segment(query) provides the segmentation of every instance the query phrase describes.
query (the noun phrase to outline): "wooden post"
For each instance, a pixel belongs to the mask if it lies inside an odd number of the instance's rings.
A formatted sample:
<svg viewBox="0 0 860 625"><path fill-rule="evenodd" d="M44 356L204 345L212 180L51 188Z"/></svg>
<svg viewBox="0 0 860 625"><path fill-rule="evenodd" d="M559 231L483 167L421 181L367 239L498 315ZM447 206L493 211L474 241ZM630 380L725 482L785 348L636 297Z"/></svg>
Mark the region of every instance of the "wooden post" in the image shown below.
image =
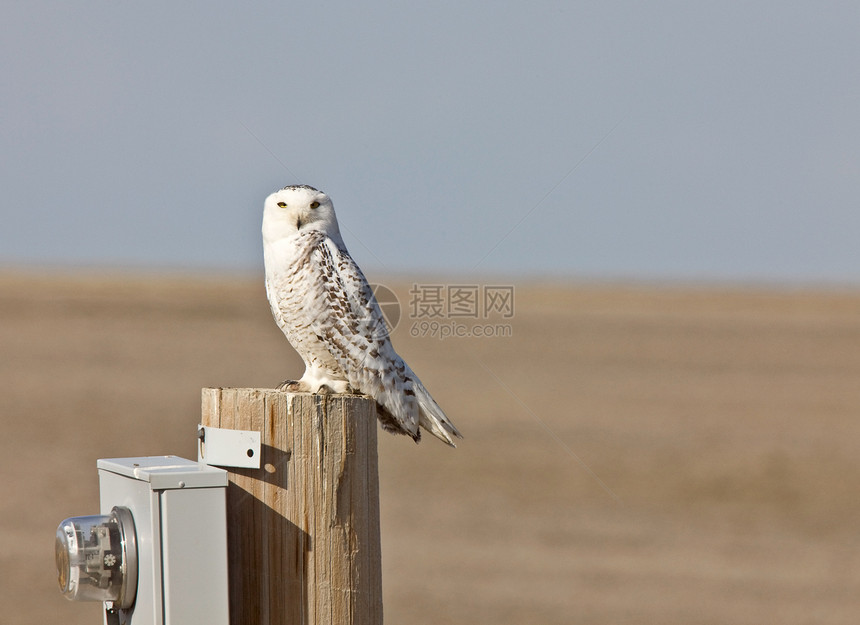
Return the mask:
<svg viewBox="0 0 860 625"><path fill-rule="evenodd" d="M202 425L262 432L261 469L230 468L227 501L231 625L379 625L382 621L381 553L380 548L376 409L373 400L363 396L295 394L267 389L204 388L202 392Z"/></svg>

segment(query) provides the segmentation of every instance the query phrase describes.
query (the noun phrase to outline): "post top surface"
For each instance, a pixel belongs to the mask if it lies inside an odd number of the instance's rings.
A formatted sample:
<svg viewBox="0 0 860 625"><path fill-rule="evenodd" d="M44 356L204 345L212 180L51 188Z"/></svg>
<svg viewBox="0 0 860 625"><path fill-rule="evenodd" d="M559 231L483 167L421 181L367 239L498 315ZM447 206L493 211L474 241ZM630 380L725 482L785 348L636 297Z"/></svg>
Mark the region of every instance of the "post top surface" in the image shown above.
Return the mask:
<svg viewBox="0 0 860 625"><path fill-rule="evenodd" d="M373 401L373 398L368 395L357 393L339 393L317 394L309 392L301 392L289 391L276 388L248 387L203 387L202 392L214 392L223 391L245 393L277 394L288 396L306 396L336 398L352 398L363 399Z"/></svg>

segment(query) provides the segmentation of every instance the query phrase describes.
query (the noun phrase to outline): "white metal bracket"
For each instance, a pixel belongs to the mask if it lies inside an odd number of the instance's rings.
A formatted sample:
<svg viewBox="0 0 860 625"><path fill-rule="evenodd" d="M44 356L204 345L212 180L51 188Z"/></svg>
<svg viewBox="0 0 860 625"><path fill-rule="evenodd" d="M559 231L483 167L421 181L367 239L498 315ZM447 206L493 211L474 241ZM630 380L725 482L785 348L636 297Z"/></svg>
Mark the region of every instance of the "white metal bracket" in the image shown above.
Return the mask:
<svg viewBox="0 0 860 625"><path fill-rule="evenodd" d="M261 432L215 428L210 426L198 425L198 461L210 465L249 468L260 468L261 448Z"/></svg>

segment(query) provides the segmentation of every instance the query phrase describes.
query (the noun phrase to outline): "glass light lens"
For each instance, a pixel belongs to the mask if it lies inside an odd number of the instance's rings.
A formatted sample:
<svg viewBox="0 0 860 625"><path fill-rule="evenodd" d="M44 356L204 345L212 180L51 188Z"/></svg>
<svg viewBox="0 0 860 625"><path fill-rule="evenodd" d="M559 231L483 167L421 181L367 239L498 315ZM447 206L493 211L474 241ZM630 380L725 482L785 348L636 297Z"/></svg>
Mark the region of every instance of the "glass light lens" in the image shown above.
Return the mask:
<svg viewBox="0 0 860 625"><path fill-rule="evenodd" d="M56 530L55 555L60 590L69 600L113 601L124 607L130 606L133 601L137 583L136 538L131 514L126 508L114 508L110 515L99 515L75 517L64 520Z"/></svg>

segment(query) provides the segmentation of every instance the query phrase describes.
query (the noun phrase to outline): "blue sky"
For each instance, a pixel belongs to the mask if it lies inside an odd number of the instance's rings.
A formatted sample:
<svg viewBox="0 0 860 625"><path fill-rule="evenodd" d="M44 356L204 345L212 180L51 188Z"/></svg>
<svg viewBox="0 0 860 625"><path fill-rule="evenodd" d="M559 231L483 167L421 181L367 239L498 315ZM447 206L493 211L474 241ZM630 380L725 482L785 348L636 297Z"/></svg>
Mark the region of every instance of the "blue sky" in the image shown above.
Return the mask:
<svg viewBox="0 0 860 625"><path fill-rule="evenodd" d="M260 220L264 196L285 184L308 183L332 195L349 249L368 273L475 273L532 277L717 280L860 283L860 37L860 6L855 3L741 2L441 2L426 3L145 2L5 2L0 9L0 126L3 193L0 265L95 266L252 272L261 270Z"/></svg>

